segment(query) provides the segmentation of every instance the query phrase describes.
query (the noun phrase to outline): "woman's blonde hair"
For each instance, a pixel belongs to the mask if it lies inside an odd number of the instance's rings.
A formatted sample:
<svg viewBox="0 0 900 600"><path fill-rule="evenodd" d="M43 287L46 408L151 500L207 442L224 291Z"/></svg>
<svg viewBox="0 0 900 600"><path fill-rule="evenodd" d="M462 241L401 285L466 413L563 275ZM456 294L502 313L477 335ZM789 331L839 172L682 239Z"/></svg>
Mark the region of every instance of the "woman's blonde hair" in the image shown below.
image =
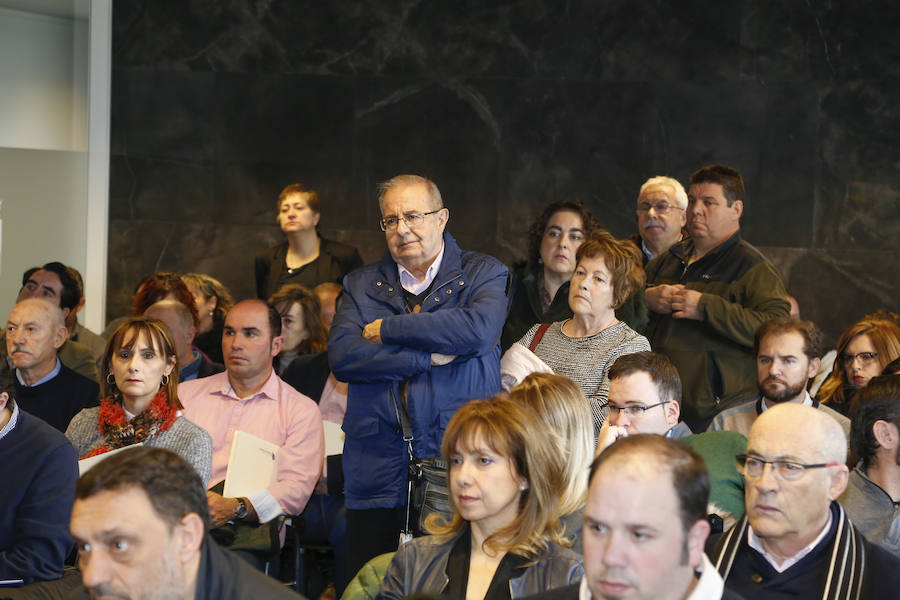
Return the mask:
<svg viewBox="0 0 900 600"><path fill-rule="evenodd" d="M177 397L177 388L179 381L179 366L171 332L163 321L149 317L130 317L123 320L110 336L105 349L101 369L101 374L104 397L111 397L121 402L121 393L114 380L110 383L110 375L114 375L111 366L113 355L123 348L133 352L141 335L145 335L155 351L160 353L166 363L174 365L165 383L160 382L160 387L166 387L168 405L180 409L184 408Z"/></svg>
<svg viewBox="0 0 900 600"><path fill-rule="evenodd" d="M845 370L841 362L841 357L845 352L848 345L858 336L863 334L868 336L878 355L877 359L883 369L887 364L900 356L900 327L894 322L887 318L871 318L867 316L845 330L839 339L837 346L837 355L834 362L831 374L821 386L818 396L819 400L824 403L834 402L839 403L847 402L843 389L848 383Z"/></svg>
<svg viewBox="0 0 900 600"><path fill-rule="evenodd" d="M508 458L515 477L523 477L529 485L520 495L519 511L512 523L488 536L483 543L485 547L495 551L505 551L528 558L536 558L553 542L567 546L571 544L564 536L560 520L558 491L562 485L563 476L554 457L555 447L535 418L526 411L522 405L502 396L496 396L490 399L470 401L458 409L447 426L442 443L442 456L449 466L448 478L453 479L453 467L449 459L458 449L469 450L479 438L495 452ZM455 511L449 523L438 515L432 513L425 522L430 533L453 538L469 525L452 502Z"/></svg>
<svg viewBox="0 0 900 600"><path fill-rule="evenodd" d="M555 447L554 458L558 463L564 479L560 492L560 515L568 515L583 507L587 495L588 475L594 452L593 418L588 402L579 386L567 377L549 373L533 373L525 378L521 383L510 391L509 398L520 403L538 419L542 430L546 431Z"/></svg>

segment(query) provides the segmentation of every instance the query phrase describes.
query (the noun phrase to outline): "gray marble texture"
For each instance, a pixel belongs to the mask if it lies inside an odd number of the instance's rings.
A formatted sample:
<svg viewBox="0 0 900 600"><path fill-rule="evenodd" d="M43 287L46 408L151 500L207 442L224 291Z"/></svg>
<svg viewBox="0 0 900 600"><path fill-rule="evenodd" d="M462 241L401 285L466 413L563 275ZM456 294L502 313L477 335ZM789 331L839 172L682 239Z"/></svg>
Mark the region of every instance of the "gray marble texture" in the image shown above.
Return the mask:
<svg viewBox="0 0 900 600"><path fill-rule="evenodd" d="M509 263L524 256L524 231L544 203L565 197L583 199L615 235L631 235L635 227L634 204L640 184L651 175L668 174L684 181L702 165L720 161L741 169L749 192L743 224L745 238L763 249L782 272L804 315L818 321L832 342L856 317L880 307L900 311L900 149L900 39L894 31L900 6L887 0L849 3L832 0L782 3L732 0L713 2L499 0L450 2L339 0L324 3L284 0L117 0L114 9L110 239L108 317L126 312L133 286L146 274L159 269L208 272L227 283L239 298L253 295L252 256L282 239L274 220L276 195L283 186L299 180L317 189L322 200L322 233L357 246L368 261L385 252L375 197L375 183L403 171L424 174L436 180L451 211L449 229L464 247L490 253Z"/></svg>

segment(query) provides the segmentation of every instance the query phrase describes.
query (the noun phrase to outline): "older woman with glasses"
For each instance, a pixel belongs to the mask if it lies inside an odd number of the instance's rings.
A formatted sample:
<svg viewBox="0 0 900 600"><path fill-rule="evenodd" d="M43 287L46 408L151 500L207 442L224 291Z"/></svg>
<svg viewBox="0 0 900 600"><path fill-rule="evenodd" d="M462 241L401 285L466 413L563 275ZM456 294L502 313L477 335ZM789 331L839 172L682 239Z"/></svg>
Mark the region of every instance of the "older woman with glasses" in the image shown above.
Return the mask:
<svg viewBox="0 0 900 600"><path fill-rule="evenodd" d="M316 191L297 182L284 188L277 198L277 221L287 240L255 258L255 273L257 297L264 300L273 294L284 285L290 283L300 284L310 289L321 283L328 282L340 283L344 275L364 264L357 249L342 243L325 239L320 236L317 229L321 214L319 197Z"/></svg>
<svg viewBox="0 0 900 600"><path fill-rule="evenodd" d="M576 254L576 267L569 286L568 301L573 314L572 318L554 323L533 326L507 354L521 352L520 346L529 350L556 374L564 375L577 382L590 403L596 436L606 416L609 386L608 371L613 362L621 355L650 350L649 341L616 317L615 311L643 287L644 277L639 250L628 240L617 240L607 232L600 230L580 246Z"/></svg>
<svg viewBox="0 0 900 600"><path fill-rule="evenodd" d="M501 338L501 347L505 351L518 340L536 323L549 323L571 318L572 314L568 299L570 281L576 265L575 256L580 246L598 227L596 220L589 209L583 203L565 200L551 203L541 213L530 226L527 235L528 259L513 268L510 290L510 307ZM646 308L639 293L625 302L616 312L618 318L637 330L641 330L646 325L648 317Z"/></svg>
<svg viewBox="0 0 900 600"><path fill-rule="evenodd" d="M848 328L840 337L837 347L837 355L831 374L820 389L817 399L846 416L851 416L851 405L853 397L857 391L865 387L871 379L881 374L886 365L900 356L900 328L887 314L884 319L867 317Z"/></svg>

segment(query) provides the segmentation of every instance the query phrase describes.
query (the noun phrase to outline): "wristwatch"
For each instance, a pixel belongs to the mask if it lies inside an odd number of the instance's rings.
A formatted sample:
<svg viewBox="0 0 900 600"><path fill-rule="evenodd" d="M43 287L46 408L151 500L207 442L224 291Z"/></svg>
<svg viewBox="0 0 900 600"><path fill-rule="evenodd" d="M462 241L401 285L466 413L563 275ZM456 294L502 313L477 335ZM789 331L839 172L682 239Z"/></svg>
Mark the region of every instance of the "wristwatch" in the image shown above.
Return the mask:
<svg viewBox="0 0 900 600"><path fill-rule="evenodd" d="M249 513L249 509L247 505L243 498L237 498L238 505L236 509L234 514L235 518L241 520L246 518Z"/></svg>

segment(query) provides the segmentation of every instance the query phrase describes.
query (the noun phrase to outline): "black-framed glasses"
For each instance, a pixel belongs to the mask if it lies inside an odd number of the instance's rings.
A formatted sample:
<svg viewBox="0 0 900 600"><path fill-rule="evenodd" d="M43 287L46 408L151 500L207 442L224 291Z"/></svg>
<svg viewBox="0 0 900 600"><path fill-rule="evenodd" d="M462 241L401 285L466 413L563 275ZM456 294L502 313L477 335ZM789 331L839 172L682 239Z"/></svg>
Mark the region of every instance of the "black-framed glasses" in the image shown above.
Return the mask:
<svg viewBox="0 0 900 600"><path fill-rule="evenodd" d="M655 203L643 202L638 205L637 209L637 213L641 215L647 215L652 208L656 214L662 215L666 215L673 210L685 210L675 205L673 205L666 202Z"/></svg>
<svg viewBox="0 0 900 600"><path fill-rule="evenodd" d="M862 352L854 355L845 353L840 355L839 360L841 365L844 367L851 365L858 359L863 366L867 366L876 360L879 355L877 352Z"/></svg>
<svg viewBox="0 0 900 600"><path fill-rule="evenodd" d="M384 217L379 222L382 231L387 232L391 232L396 230L401 220L411 229L421 226L424 222L426 216L440 212L444 208L440 208L429 212L412 212L401 215Z"/></svg>
<svg viewBox="0 0 900 600"><path fill-rule="evenodd" d="M766 464L771 465L773 470L781 478L787 481L795 481L801 479L808 469L812 469L825 468L834 466L838 466L842 463L833 462L814 464L804 464L788 461L767 461L757 457L740 454L735 457L740 471L747 477L755 478L761 476L764 470Z"/></svg>
<svg viewBox="0 0 900 600"><path fill-rule="evenodd" d="M645 406L641 405L632 405L623 407L619 407L612 404L608 404L608 407L610 415L615 415L621 413L623 413L630 418L641 417L648 410L655 407L663 405L669 402L668 400Z"/></svg>

